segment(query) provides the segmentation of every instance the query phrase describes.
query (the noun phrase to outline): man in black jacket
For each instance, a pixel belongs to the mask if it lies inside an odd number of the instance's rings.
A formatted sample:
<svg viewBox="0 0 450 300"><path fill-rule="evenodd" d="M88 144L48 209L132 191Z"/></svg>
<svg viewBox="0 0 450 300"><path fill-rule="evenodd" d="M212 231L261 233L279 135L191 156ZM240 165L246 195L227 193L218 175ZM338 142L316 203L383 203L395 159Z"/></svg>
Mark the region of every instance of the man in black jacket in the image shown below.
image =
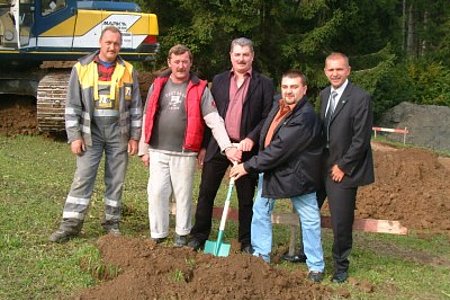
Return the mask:
<svg viewBox="0 0 450 300"><path fill-rule="evenodd" d="M323 132L327 142L324 151L324 170L323 187L318 192L319 208L327 197L331 215L334 238L333 249L334 273L332 281L340 284L348 279L349 257L352 247L352 230L357 190L358 186L368 185L374 181L374 175L371 146L370 142L373 117L371 97L367 92L352 84L348 79L351 69L347 56L341 53L332 53L326 58L324 71L331 85L320 92L321 106L321 117L324 121Z"/></svg>
<svg viewBox="0 0 450 300"><path fill-rule="evenodd" d="M257 143L259 138L261 127L272 106L274 89L272 80L253 70L252 66L254 57L254 53L252 41L246 38L237 38L231 42L230 57L232 69L219 74L214 77L211 90L219 113L225 121L227 132L232 142L239 143L239 149L243 151L242 156L244 162L257 153ZM199 153L198 160L203 166L198 202L195 217L195 224L191 231L191 240L187 245L197 250L202 248L210 233L214 200L223 177L227 169L230 165L230 161L222 154L215 139L211 137L210 131L206 131L204 142L206 149L206 156L204 150ZM243 252L251 253L250 240L250 227L252 216L253 198L257 180L256 176L245 176L236 182L236 186L239 203L239 234L238 238Z"/></svg>
<svg viewBox="0 0 450 300"><path fill-rule="evenodd" d="M264 123L261 132L259 153L247 161L232 168L230 176L238 178L249 173L260 173L258 189L253 208L253 217L251 225L251 243L254 250L253 255L262 257L265 261L270 262L270 255L272 244L272 228L271 215L276 199L283 198L290 198L295 209L300 217L304 248L307 258L306 262L309 270L308 278L315 282L319 282L323 279L324 263L321 236L320 214L316 196L316 190L320 180L320 160L322 152L321 123L305 95L307 89L305 76L299 71L291 70L283 74L281 86L282 98L278 105L274 107Z"/></svg>

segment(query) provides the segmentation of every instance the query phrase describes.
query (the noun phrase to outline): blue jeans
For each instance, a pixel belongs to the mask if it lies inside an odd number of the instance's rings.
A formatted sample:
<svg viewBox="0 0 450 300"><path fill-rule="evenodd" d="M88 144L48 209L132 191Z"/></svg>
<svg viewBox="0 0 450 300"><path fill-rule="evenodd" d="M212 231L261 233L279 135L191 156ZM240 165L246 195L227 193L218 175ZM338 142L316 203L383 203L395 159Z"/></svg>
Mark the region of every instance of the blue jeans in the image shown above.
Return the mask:
<svg viewBox="0 0 450 300"><path fill-rule="evenodd" d="M317 202L316 193L309 194L293 197L291 199L294 208L299 216L302 227L302 234L305 254L307 257L306 263L308 267L309 271L318 271L323 272L325 267L324 262L321 238L321 224L320 213ZM263 177L260 173L258 184L258 188L253 207L253 215L251 227L251 243L254 250L253 255L262 257L266 262L270 262L270 256L272 245L272 224L271 217L274 206L275 199L271 198L266 198L262 196L262 191Z"/></svg>

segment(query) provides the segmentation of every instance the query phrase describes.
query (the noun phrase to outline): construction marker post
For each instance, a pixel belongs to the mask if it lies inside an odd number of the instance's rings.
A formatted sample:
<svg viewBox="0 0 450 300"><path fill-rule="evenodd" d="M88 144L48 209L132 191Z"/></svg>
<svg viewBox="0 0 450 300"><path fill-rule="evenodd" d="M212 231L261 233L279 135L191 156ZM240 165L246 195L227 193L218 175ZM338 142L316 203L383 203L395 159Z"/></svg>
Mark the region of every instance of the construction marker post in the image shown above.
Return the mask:
<svg viewBox="0 0 450 300"><path fill-rule="evenodd" d="M374 132L374 138L376 138L377 134L378 131L383 132L398 133L403 134L403 143L405 146L406 142L406 136L409 132L406 126L404 129L394 128L373 127L372 127L372 129Z"/></svg>

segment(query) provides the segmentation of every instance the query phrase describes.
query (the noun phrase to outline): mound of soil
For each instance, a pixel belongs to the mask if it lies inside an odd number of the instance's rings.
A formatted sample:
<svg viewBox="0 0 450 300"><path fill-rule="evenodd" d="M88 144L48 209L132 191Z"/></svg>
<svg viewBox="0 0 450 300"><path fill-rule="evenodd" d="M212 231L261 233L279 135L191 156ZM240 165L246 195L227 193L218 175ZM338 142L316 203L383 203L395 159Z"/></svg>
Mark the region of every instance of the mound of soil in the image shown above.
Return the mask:
<svg viewBox="0 0 450 300"><path fill-rule="evenodd" d="M449 158L440 158L435 154L425 150L415 149L394 149L375 145L374 155L376 180L374 184L361 188L358 196L356 218L369 218L401 221L402 225L415 230L450 231L450 186L448 182L450 171L448 167Z"/></svg>
<svg viewBox="0 0 450 300"><path fill-rule="evenodd" d="M10 135L23 134L36 134L37 132L36 105L33 97L10 95L0 95L0 133L10 136Z"/></svg>
<svg viewBox="0 0 450 300"><path fill-rule="evenodd" d="M143 103L145 103L148 90L151 85L152 84L155 77L155 74L146 72L139 72L138 78L140 89L141 96Z"/></svg>
<svg viewBox="0 0 450 300"><path fill-rule="evenodd" d="M229 257L219 258L210 255L196 252L186 248L173 248L156 245L153 241L122 237L106 236L99 239L98 243L105 265L111 264L119 267L121 271L117 277L85 291L75 298L80 299L293 299L329 299L333 290L323 285L313 284L305 279L306 273L302 271L288 272L271 267L260 259L252 256L232 253Z"/></svg>

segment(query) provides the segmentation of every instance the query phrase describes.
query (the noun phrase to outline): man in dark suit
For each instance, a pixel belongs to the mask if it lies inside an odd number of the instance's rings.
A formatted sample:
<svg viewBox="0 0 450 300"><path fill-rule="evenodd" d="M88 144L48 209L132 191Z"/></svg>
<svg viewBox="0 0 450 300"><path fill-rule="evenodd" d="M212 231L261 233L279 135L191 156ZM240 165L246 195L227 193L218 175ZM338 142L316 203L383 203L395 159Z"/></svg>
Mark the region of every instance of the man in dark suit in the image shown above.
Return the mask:
<svg viewBox="0 0 450 300"><path fill-rule="evenodd" d="M331 85L320 92L321 108L321 117L323 121L323 131L326 142L323 159L324 167L324 176L323 187L318 194L319 208L327 196L331 215L334 238L332 253L334 264L334 273L331 281L337 283L344 283L348 277L349 262L348 258L352 248L352 230L357 190L358 186L367 185L374 181L372 154L370 143L373 117L371 98L367 92L352 84L348 79L351 69L347 56L341 53L332 53L326 58L324 71Z"/></svg>
<svg viewBox="0 0 450 300"><path fill-rule="evenodd" d="M232 41L230 51L230 58L233 68L217 75L213 79L211 90L219 113L225 121L227 132L231 140L235 143L239 143L239 148L242 152L242 161L246 161L258 152L257 143L259 139L261 127L271 108L273 100L274 89L272 80L256 72L252 67L254 53L252 41L246 38L238 38ZM214 200L223 177L230 163L220 151L216 140L206 131L204 142L206 155L204 151L199 154L199 162L203 165L198 202L195 217L195 224L191 231L191 239L187 245L197 250L201 249L208 238L211 230L212 215ZM250 235L250 228L252 217L253 198L257 180L257 176L247 175L236 181L236 186L239 203L239 234L238 238L243 252L251 252Z"/></svg>

